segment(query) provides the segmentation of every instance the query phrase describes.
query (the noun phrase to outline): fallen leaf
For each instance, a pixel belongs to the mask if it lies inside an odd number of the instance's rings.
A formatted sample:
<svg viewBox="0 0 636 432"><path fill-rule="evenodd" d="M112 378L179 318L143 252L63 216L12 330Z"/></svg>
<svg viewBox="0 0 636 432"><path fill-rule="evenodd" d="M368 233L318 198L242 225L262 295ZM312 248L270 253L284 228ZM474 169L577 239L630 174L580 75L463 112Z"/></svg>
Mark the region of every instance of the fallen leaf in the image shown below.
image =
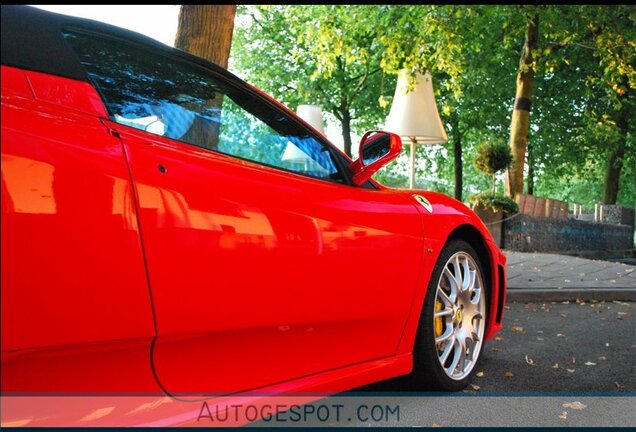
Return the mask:
<svg viewBox="0 0 636 432"><path fill-rule="evenodd" d="M563 403L562 406L564 408L568 408L576 410L582 410L586 408L588 406L578 401L574 401L576 402L567 403Z"/></svg>
<svg viewBox="0 0 636 432"><path fill-rule="evenodd" d="M601 356L600 355L599 360L605 361L607 360L606 356Z"/></svg>
<svg viewBox="0 0 636 432"><path fill-rule="evenodd" d="M560 316L564 318L567 318L567 314L561 313Z"/></svg>
<svg viewBox="0 0 636 432"><path fill-rule="evenodd" d="M573 373L575 372L575 369L566 369L568 372Z"/></svg>
<svg viewBox="0 0 636 432"><path fill-rule="evenodd" d="M564 419L564 420L567 419L567 413L565 410L560 416L559 414L559 418Z"/></svg>
<svg viewBox="0 0 636 432"><path fill-rule="evenodd" d="M508 371L504 373L505 377L514 377L514 373L510 372L512 371Z"/></svg>
<svg viewBox="0 0 636 432"><path fill-rule="evenodd" d="M624 387L624 385L618 382L616 382L614 383L617 388L619 391L623 389Z"/></svg>
<svg viewBox="0 0 636 432"><path fill-rule="evenodd" d="M533 366L536 366L536 363L535 365L534 360L527 355L526 354L525 359L526 363Z"/></svg>
<svg viewBox="0 0 636 432"><path fill-rule="evenodd" d="M478 377L482 377L484 376L484 372L482 371L479 372L475 375Z"/></svg>
<svg viewBox="0 0 636 432"><path fill-rule="evenodd" d="M559 333L555 336L560 337L566 337L561 333Z"/></svg>
<svg viewBox="0 0 636 432"><path fill-rule="evenodd" d="M597 364L593 362L589 361L584 364L587 366L596 366Z"/></svg>
<svg viewBox="0 0 636 432"><path fill-rule="evenodd" d="M572 358L572 363L575 364L576 362L576 360L574 356Z"/></svg>
<svg viewBox="0 0 636 432"><path fill-rule="evenodd" d="M621 311L617 312L618 316L626 316L629 314L626 312Z"/></svg>
<svg viewBox="0 0 636 432"><path fill-rule="evenodd" d="M554 369L558 369L559 367L559 363L555 363L552 367Z"/></svg>
<svg viewBox="0 0 636 432"><path fill-rule="evenodd" d="M519 333L523 332L523 327L519 326L512 326L511 328L511 332L515 333Z"/></svg>
<svg viewBox="0 0 636 432"><path fill-rule="evenodd" d="M495 337L495 341L503 341L504 339L505 338L499 337Z"/></svg>
<svg viewBox="0 0 636 432"><path fill-rule="evenodd" d="M568 304L571 302L567 301L563 301L562 304Z"/></svg>
<svg viewBox="0 0 636 432"><path fill-rule="evenodd" d="M470 383L469 385L474 391L478 391L480 390L480 386Z"/></svg>

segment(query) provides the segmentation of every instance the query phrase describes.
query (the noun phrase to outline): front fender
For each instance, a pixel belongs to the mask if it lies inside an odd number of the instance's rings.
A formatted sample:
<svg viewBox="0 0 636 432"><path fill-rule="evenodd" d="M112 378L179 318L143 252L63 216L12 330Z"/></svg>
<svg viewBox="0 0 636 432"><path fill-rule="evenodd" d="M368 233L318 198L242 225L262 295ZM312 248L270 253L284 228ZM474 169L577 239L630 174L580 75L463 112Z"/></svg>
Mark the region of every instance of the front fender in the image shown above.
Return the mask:
<svg viewBox="0 0 636 432"><path fill-rule="evenodd" d="M425 249L422 260L422 268L418 282L419 289L417 289L398 350L398 354L412 352L420 316L432 272L442 250L450 238L461 238L469 242L479 254L487 277L489 290L488 317L485 340L489 340L501 329L506 290L506 259L495 243L488 229L477 215L464 204L443 194L428 191L408 190L395 190L413 203L421 214L422 227ZM414 195L424 197L431 206L418 202Z"/></svg>

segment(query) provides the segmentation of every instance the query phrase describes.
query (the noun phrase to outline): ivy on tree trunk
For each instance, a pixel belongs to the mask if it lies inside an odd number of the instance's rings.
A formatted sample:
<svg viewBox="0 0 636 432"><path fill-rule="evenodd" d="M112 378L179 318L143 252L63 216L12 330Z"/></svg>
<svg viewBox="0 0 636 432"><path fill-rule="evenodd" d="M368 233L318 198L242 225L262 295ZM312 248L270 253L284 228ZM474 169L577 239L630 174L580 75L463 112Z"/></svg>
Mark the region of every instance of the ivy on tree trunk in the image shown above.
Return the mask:
<svg viewBox="0 0 636 432"><path fill-rule="evenodd" d="M508 172L506 184L506 192L508 196L513 197L523 192L523 177L525 158L530 121L530 110L534 89L535 73L533 63L533 53L537 47L539 24L539 18L538 13L526 15L526 27L525 40L521 55L517 78L516 91L511 123L510 144L514 160Z"/></svg>

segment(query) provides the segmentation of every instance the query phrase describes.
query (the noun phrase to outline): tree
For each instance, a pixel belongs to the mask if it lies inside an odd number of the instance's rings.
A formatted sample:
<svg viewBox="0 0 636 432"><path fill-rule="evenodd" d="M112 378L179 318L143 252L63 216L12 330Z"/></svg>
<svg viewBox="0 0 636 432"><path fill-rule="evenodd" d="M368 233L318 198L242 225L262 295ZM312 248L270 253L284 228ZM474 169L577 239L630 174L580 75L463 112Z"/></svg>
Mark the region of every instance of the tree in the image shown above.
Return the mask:
<svg viewBox="0 0 636 432"><path fill-rule="evenodd" d="M178 27L175 39L175 47L208 60L224 68L228 67L228 59L230 54L236 9L236 5L181 5L178 21Z"/></svg>
<svg viewBox="0 0 636 432"><path fill-rule="evenodd" d="M536 52L535 99L533 106L533 138L528 150L528 191L533 190L536 177L532 174L536 167L540 177L539 192L547 196L583 203L598 201L602 196L605 203L625 202L634 205L634 188L621 189L620 183L634 184L630 178L634 176L633 122L625 119L635 118L634 91L636 87L636 10L627 6L553 6L541 9L542 31L542 47Z"/></svg>
<svg viewBox="0 0 636 432"><path fill-rule="evenodd" d="M508 172L506 187L507 194L511 197L523 192L523 175L530 121L530 109L532 102L534 87L535 67L533 57L534 52L537 48L537 43L539 31L539 15L536 11L534 6L530 6L525 12L525 39L520 59L517 77L517 85L511 123L510 140L510 145L515 161Z"/></svg>
<svg viewBox="0 0 636 432"><path fill-rule="evenodd" d="M428 173L443 177L444 181L433 182L427 185L453 195L460 201L466 188L475 193L483 179L470 163L465 164L463 158L472 151L477 143L493 135L504 135L509 115L505 101L511 91L507 83L513 83L514 75L508 66L518 55L514 47L515 34L511 37L506 26L516 19L510 7L474 6L408 6L401 10L392 6L393 15L386 20L398 22L399 26L390 28L383 36L387 59L383 60L388 72L404 67L432 71L435 82L436 99L450 139L448 145L443 148L435 147L430 150L435 160L431 167L438 171ZM449 165L445 160L453 157L453 164ZM448 185L451 178L454 187L450 189Z"/></svg>
<svg viewBox="0 0 636 432"><path fill-rule="evenodd" d="M620 179L629 140L635 129L634 120L636 112L636 11L633 7L621 6L613 10L606 8L590 7L589 11L593 14L594 19L588 24L594 53L599 62L599 69L602 73L598 79L605 90L605 97L609 99L613 106L605 115L613 125L618 137L617 141L609 153L607 161L603 197L603 204L616 204L620 187Z"/></svg>
<svg viewBox="0 0 636 432"><path fill-rule="evenodd" d="M226 69L230 53L236 9L236 5L182 5L179 14L178 27L175 39L175 47L212 62ZM219 123L206 121L200 117L196 117L193 124L188 132L188 141L204 143L207 148L213 149L217 147L219 134ZM219 94L210 102L211 106L221 107L223 103L223 95Z"/></svg>
<svg viewBox="0 0 636 432"><path fill-rule="evenodd" d="M491 139L521 137L526 147L517 159L520 187L523 191L524 163L528 165L527 190L545 196L587 204L600 201L633 204L636 193L633 189L636 157L634 133L636 66L636 10L629 6L556 5L538 6L367 5L342 7L334 6L301 7L273 6L256 8L242 7L250 19L240 32L241 43L234 46L233 61L247 78L288 104L318 103L332 116L336 112L345 135L381 125L386 116L395 84L395 74L402 69L432 73L437 102L451 142L444 146L418 146L417 155L427 155L426 187L454 195L458 198L489 186L487 181L467 159L479 143ZM405 187L408 159L402 156L375 176L383 182ZM532 97L532 121L526 109L510 110L513 91L518 98ZM349 123L341 108L343 96L350 115ZM515 77L522 83L516 88Z"/></svg>
<svg viewBox="0 0 636 432"><path fill-rule="evenodd" d="M474 158L475 167L480 171L488 175L492 176L492 191L493 197L496 193L496 175L497 173L506 169L511 165L513 158L509 147L505 144L499 141L485 141L477 147L477 151Z"/></svg>
<svg viewBox="0 0 636 432"><path fill-rule="evenodd" d="M341 125L345 153L351 155L352 146L351 133L378 127L386 115L386 110L378 105L384 78L381 73L379 52L376 46L379 28L375 26L367 27L358 24L365 14L377 13L375 6L348 6L320 5L304 6L255 6L241 7L240 12L246 19L243 26L237 28L236 36L238 41L233 52L233 66L250 81L290 106L308 103L321 105L324 111L334 116ZM262 56L259 61L255 61L256 54Z"/></svg>

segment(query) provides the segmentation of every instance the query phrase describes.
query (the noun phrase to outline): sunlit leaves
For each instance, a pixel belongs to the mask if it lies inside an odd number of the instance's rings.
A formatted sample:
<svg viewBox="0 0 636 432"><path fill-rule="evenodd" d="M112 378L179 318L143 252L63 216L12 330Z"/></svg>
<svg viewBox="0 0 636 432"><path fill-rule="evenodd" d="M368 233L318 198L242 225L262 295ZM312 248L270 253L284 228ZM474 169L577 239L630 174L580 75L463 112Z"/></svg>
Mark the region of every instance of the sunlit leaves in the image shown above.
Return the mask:
<svg viewBox="0 0 636 432"><path fill-rule="evenodd" d="M605 165L609 153L621 139L626 140L627 150L624 157L619 202L633 204L636 157L633 120L629 122L629 133L622 133L617 126L619 117L636 118L636 8L624 5L412 5L374 5L240 6L237 13L240 23L235 31L231 65L239 74L294 108L300 103L317 103L334 118L342 115L343 102L353 116L352 127L354 133L382 126L388 112L395 87L396 73L404 68L432 74L438 107L451 141L454 123L460 134L463 150L464 196L488 188L488 180L470 164L477 143L487 140L508 140L516 76L524 35L526 14L539 13L540 25L538 46L534 56L535 94L532 107L529 162L533 164L536 195L591 205L601 199ZM443 146L417 147L420 186L451 193L453 188L452 143ZM395 185L406 186L408 173L408 156L404 155L377 176ZM356 95L355 89L367 70L370 74Z"/></svg>

